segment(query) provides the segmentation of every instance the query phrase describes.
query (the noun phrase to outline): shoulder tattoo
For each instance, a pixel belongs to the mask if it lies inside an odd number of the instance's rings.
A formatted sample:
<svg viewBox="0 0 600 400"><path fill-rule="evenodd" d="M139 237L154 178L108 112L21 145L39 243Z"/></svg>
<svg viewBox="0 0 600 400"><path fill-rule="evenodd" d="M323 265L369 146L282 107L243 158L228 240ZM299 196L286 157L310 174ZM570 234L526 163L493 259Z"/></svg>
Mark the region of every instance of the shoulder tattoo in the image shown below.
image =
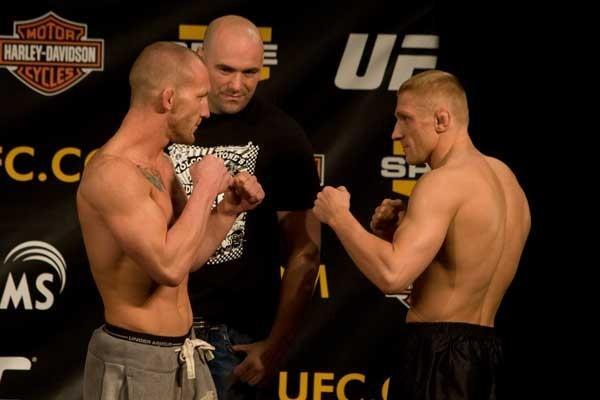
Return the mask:
<svg viewBox="0 0 600 400"><path fill-rule="evenodd" d="M160 176L159 172L154 169L140 166L141 165L137 165L138 168L143 174L150 183L160 191L164 191L164 185Z"/></svg>

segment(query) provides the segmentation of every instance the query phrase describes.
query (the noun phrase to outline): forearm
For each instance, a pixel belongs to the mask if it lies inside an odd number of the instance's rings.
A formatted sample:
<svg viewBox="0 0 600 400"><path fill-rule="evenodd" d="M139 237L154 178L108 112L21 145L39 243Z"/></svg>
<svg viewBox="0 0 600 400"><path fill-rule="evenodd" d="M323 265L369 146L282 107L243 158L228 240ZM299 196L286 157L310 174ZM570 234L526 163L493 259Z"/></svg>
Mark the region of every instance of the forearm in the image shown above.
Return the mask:
<svg viewBox="0 0 600 400"><path fill-rule="evenodd" d="M174 284L180 283L190 271L195 259L198 249L199 243L202 243L207 234L207 228L211 213L212 204L217 194L212 191L194 191L190 197L182 213L175 224L167 231L164 244L163 260L164 265L168 266L170 276Z"/></svg>
<svg viewBox="0 0 600 400"><path fill-rule="evenodd" d="M271 352L274 357L280 357L289 346L298 332L301 319L304 312L312 296L319 265L319 251L317 245L311 245L309 250L301 254L291 256L286 263L286 268L282 279L279 304L276 315L267 343L267 352Z"/></svg>
<svg viewBox="0 0 600 400"><path fill-rule="evenodd" d="M331 223L331 227L335 232L344 247L356 265L367 278L381 290L386 293L396 290L405 285L410 286L411 280L405 277L403 266L399 264L402 258L401 256L395 253L393 244L366 231L352 215L349 210L337 216Z"/></svg>
<svg viewBox="0 0 600 400"><path fill-rule="evenodd" d="M219 207L215 207L210 214L207 226L211 228L206 231L203 239L200 244L195 256L192 271L195 271L202 267L206 262L214 253L227 234L230 230L236 219L238 214L228 214L219 211Z"/></svg>

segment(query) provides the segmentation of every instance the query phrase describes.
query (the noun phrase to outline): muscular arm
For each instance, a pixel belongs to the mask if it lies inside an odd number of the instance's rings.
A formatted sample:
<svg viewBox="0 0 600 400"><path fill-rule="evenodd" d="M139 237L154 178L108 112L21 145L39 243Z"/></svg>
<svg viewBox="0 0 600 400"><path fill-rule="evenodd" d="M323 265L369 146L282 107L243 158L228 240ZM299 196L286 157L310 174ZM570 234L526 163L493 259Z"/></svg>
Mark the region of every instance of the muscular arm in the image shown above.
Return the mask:
<svg viewBox="0 0 600 400"><path fill-rule="evenodd" d="M330 225L357 266L369 280L385 293L393 294L405 289L429 266L443 244L449 224L456 210L455 202L444 190L439 178L429 175L423 176L413 191L409 205L405 215L395 232L391 243L384 240L366 231L347 209L340 212L330 220Z"/></svg>
<svg viewBox="0 0 600 400"><path fill-rule="evenodd" d="M237 214L228 214L220 211L219 207L215 207L210 213L208 225L210 228L206 233L195 255L192 271L196 271L202 267L214 253L231 228L237 217Z"/></svg>
<svg viewBox="0 0 600 400"><path fill-rule="evenodd" d="M147 272L150 277L159 284L169 286L178 286L189 273L198 245L205 235L211 204L218 190L216 185L207 185L205 190L193 192L178 220L169 229L166 216L150 195L148 184L134 165L126 161L115 159L99 161L87 175L77 194L100 214L126 255Z"/></svg>
<svg viewBox="0 0 600 400"><path fill-rule="evenodd" d="M286 266L282 281L279 304L275 320L268 339L267 352L281 353L290 343L297 332L301 316L312 295L319 264L320 234L320 224L311 210L305 211L285 211L277 212L284 241L284 257Z"/></svg>
<svg viewBox="0 0 600 400"><path fill-rule="evenodd" d="M196 255L194 271L198 269L205 264L209 257L213 255L216 249L229 231L231 227L240 213L254 209L261 203L264 198L265 194L260 184L255 177L245 172L241 172L232 179L230 185L224 193L224 197L217 207L213 209L209 218L209 223L210 229L206 234L202 242Z"/></svg>
<svg viewBox="0 0 600 400"><path fill-rule="evenodd" d="M266 379L272 378L277 366L285 354L285 351L297 332L300 317L312 293L319 262L320 232L320 224L311 211L284 211L278 212L278 216L285 244L286 268L282 281L279 304L275 319L269 337L265 340L246 345L233 345L234 350L248 352L246 359L234 369L234 373L244 381L254 385Z"/></svg>

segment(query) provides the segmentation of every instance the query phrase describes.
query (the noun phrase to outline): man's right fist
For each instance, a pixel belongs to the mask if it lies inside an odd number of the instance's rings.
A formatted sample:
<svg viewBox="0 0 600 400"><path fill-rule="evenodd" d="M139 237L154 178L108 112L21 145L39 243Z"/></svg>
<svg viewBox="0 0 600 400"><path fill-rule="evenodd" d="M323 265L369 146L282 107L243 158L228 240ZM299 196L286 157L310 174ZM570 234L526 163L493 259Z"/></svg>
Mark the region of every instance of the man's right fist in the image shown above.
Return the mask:
<svg viewBox="0 0 600 400"><path fill-rule="evenodd" d="M400 199L384 199L380 205L375 210L370 223L371 230L378 236L386 240L391 241L396 229L404 215L405 207L404 202Z"/></svg>
<svg viewBox="0 0 600 400"><path fill-rule="evenodd" d="M198 185L205 189L214 189L218 193L225 192L231 184L232 178L224 164L223 160L217 157L210 155L205 155L200 161L193 164L190 168L190 173L194 187Z"/></svg>

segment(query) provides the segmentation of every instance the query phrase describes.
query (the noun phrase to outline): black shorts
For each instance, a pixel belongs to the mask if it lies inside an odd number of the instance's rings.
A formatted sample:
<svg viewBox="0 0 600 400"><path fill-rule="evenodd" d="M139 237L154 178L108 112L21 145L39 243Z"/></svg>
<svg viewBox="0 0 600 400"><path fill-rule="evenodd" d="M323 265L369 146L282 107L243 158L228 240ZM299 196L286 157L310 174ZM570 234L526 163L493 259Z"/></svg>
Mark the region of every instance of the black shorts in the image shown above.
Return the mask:
<svg viewBox="0 0 600 400"><path fill-rule="evenodd" d="M495 400L500 398L498 392L498 381L501 380L503 359L501 341L497 336L494 328L464 323L406 323L400 356L400 364L390 383L388 400L457 399Z"/></svg>

